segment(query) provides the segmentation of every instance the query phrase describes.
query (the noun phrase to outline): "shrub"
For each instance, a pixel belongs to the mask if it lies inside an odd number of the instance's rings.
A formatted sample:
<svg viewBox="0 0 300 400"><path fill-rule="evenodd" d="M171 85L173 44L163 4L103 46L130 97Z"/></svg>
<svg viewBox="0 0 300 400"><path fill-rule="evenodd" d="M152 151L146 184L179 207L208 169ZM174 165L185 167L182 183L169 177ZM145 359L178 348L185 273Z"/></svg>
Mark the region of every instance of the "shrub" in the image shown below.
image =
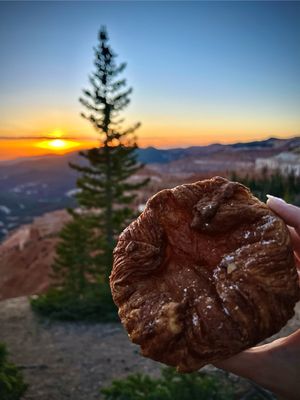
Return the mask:
<svg viewBox="0 0 300 400"><path fill-rule="evenodd" d="M54 320L77 321L104 322L110 322L119 321L116 307L112 299L108 285L95 285L89 285L80 295L58 288L49 289L47 293L31 299L31 305L33 310L41 316Z"/></svg>
<svg viewBox="0 0 300 400"><path fill-rule="evenodd" d="M202 373L179 374L172 368L164 368L162 371L162 377L157 379L151 377L147 375L139 374L130 375L126 378L121 380L114 380L110 386L101 390L105 400L230 400L234 399L233 390L232 385L228 382L223 381L215 376Z"/></svg>
<svg viewBox="0 0 300 400"><path fill-rule="evenodd" d="M7 351L5 345L2 343L0 343L0 400L17 400L21 398L21 396L25 393L27 386L24 382L22 375L18 368L12 363L7 360Z"/></svg>

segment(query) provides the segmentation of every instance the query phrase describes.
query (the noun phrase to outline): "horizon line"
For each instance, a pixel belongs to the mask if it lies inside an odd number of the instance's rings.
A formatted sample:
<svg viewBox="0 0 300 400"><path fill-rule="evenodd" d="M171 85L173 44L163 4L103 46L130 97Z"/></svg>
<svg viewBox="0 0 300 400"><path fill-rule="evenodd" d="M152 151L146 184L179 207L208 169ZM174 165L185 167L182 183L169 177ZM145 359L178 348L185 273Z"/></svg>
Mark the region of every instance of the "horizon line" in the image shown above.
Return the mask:
<svg viewBox="0 0 300 400"><path fill-rule="evenodd" d="M203 145L181 146L167 147L153 146L145 146L147 147L138 146L138 148L143 149L152 148L162 150L186 149L193 147L206 147L216 145L227 146L231 146L237 144L244 144L256 142L263 142L269 140L282 140L286 141L294 139L300 139L300 133L299 135L286 138L281 138L273 136L269 137L265 139L249 141L238 141L230 143L213 142L209 144ZM71 150L65 152L62 154L56 152L52 152L39 155L27 156L22 156L14 158L6 159L0 159L0 164L13 162L19 160L38 158L55 156L60 157L72 153L77 153L81 150ZM0 140L4 137L0 136ZM52 140L56 140L53 137ZM13 139L18 139L17 137Z"/></svg>
<svg viewBox="0 0 300 400"><path fill-rule="evenodd" d="M212 142L208 144L198 144L196 143L191 145L175 146L177 145L171 146L156 145L140 146L138 145L139 148L149 148L149 147L166 149L183 148L187 148L196 146L204 147L206 146L219 144L222 145L231 145L239 143L243 143L260 142L273 139L282 140L300 139L300 131L299 134L287 137L279 137L276 135L271 135L261 139L248 140L240 140L232 142L227 143L221 142ZM3 140L53 140L57 139L64 140L75 140L83 142L88 141L98 141L98 138L86 137L71 136L53 137L44 135L36 136L8 136L0 135L0 141ZM138 143L141 138L138 138L137 141Z"/></svg>

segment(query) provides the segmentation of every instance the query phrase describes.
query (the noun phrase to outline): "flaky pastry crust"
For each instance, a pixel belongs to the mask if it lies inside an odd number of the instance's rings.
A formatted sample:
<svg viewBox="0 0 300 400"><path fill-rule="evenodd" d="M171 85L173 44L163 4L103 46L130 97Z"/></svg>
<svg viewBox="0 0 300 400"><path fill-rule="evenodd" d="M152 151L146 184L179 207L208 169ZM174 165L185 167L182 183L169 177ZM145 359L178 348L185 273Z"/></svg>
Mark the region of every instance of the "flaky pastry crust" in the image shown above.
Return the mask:
<svg viewBox="0 0 300 400"><path fill-rule="evenodd" d="M172 366L183 372L195 371L208 363L227 358L256 344L280 330L293 315L294 306L300 297L299 285L288 231L283 221L241 184L218 177L163 190L149 200L143 213L122 232L114 252L114 264L110 279L113 298L119 309L119 315L132 341L140 345L143 355Z"/></svg>

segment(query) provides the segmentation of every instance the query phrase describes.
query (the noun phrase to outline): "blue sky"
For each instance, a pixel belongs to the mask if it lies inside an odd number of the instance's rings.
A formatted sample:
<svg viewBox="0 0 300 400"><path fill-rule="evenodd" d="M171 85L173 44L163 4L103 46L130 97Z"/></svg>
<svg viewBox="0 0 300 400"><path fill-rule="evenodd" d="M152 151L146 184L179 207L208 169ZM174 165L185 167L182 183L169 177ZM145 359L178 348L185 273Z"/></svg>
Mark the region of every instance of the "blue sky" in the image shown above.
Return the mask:
<svg viewBox="0 0 300 400"><path fill-rule="evenodd" d="M0 96L0 131L2 135L42 134L52 129L62 129L68 134L94 135L92 129L78 115L82 109L78 101L81 89L87 86L87 77L93 68L93 47L97 41L97 32L102 24L107 26L112 48L119 54L119 60L129 63L124 76L133 87L132 104L126 113L128 121L140 120L143 124L140 135L146 137L147 144L172 145L175 137L183 144L181 133L186 136L186 144L199 144L217 140L225 142L243 139L300 134L300 78L300 2L118 2L0 2L1 17L0 36L1 53Z"/></svg>

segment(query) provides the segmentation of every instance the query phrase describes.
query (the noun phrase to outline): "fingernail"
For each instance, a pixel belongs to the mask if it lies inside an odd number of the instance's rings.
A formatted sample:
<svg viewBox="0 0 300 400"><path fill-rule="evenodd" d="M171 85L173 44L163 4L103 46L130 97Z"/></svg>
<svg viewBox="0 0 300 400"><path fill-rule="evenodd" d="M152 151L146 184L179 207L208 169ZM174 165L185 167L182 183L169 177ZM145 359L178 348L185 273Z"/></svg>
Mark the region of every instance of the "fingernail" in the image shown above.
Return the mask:
<svg viewBox="0 0 300 400"><path fill-rule="evenodd" d="M279 201L285 203L286 203L284 199L271 195L267 194L266 196L269 200L274 199L275 201Z"/></svg>

